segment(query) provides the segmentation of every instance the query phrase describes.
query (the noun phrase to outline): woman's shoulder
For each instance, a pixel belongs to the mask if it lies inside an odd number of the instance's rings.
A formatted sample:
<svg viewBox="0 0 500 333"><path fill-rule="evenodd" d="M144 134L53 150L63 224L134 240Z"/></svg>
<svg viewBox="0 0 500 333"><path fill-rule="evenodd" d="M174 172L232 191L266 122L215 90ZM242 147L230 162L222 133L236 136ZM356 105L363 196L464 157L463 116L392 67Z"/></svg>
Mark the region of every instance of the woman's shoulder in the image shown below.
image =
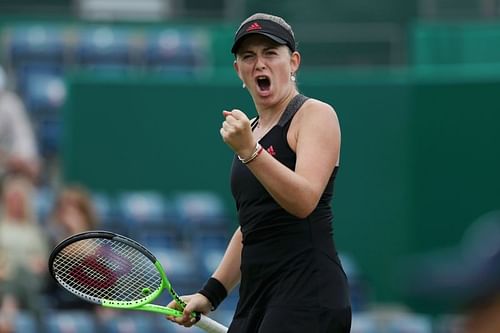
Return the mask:
<svg viewBox="0 0 500 333"><path fill-rule="evenodd" d="M335 112L335 111L334 107L330 104L321 100L314 98L310 98L310 97L303 103L303 108L315 110L317 112Z"/></svg>
<svg viewBox="0 0 500 333"><path fill-rule="evenodd" d="M337 132L340 126L337 115L334 109L330 104L314 98L309 98L296 113L292 121L290 128L290 133L292 136L297 137L299 133L304 130L308 132L311 131L315 133L332 132Z"/></svg>
<svg viewBox="0 0 500 333"><path fill-rule="evenodd" d="M332 119L337 119L336 111L332 105L318 99L312 98L308 98L305 102L301 108L297 113L298 117L301 121L307 121L309 120L314 121Z"/></svg>

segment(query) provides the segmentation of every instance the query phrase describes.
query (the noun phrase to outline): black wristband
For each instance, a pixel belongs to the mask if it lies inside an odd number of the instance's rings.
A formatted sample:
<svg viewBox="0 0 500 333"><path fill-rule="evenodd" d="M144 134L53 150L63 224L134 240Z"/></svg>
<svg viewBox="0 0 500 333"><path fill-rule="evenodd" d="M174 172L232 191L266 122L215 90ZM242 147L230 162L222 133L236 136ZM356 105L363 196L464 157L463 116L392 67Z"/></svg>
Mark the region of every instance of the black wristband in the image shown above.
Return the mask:
<svg viewBox="0 0 500 333"><path fill-rule="evenodd" d="M215 278L211 277L207 281L201 290L197 291L206 297L211 302L212 306L212 311L214 311L219 305L227 296L227 290L221 282Z"/></svg>

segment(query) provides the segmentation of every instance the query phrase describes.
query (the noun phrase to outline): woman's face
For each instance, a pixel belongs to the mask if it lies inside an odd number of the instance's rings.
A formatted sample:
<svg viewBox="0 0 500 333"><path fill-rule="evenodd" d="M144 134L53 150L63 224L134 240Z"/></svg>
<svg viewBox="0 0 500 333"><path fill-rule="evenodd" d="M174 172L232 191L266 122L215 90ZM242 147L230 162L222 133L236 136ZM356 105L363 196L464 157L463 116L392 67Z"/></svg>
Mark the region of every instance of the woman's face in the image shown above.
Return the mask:
<svg viewBox="0 0 500 333"><path fill-rule="evenodd" d="M240 79L244 82L253 98L257 104L272 104L277 102L292 91L296 89L295 84L291 79L291 75L297 71L300 63L300 55L296 52L291 53L287 46L278 44L264 36L256 34L248 37L242 42L239 48L234 65Z"/></svg>

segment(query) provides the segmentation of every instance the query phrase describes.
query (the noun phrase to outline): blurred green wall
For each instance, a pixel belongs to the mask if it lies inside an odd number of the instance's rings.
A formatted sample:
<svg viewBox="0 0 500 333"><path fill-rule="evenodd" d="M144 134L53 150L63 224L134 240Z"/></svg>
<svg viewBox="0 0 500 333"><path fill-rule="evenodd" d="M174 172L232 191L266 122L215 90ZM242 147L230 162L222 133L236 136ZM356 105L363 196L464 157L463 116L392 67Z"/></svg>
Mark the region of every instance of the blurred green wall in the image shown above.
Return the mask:
<svg viewBox="0 0 500 333"><path fill-rule="evenodd" d="M304 72L299 75L300 89L304 94L325 100L336 107L342 126L342 155L334 202L336 217L334 227L340 251L353 254L374 287L376 299L380 301L396 301L402 298L393 274L405 254L458 244L465 227L482 213L500 206L500 151L500 100L496 97L500 89L500 76L483 80L457 69L454 76L437 70L421 72L406 70ZM157 189L168 194L181 190L204 189L217 192L226 200L229 213L235 214L229 188L229 171L232 155L219 136L222 109L239 108L254 116L251 100L234 75L224 72L209 78L186 80L142 75L122 77L75 75L68 79L69 96L64 115L63 171L66 181L80 181L94 189L112 192L134 189Z"/></svg>

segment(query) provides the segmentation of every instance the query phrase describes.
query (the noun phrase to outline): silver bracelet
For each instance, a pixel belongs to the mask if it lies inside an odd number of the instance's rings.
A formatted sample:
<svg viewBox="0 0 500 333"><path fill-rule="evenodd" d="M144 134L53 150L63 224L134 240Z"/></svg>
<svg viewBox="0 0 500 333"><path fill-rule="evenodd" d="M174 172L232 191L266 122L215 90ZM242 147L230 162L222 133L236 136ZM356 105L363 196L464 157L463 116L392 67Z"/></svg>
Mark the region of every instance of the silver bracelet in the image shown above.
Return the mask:
<svg viewBox="0 0 500 333"><path fill-rule="evenodd" d="M245 159L239 156L239 155L237 156L240 161L244 164L247 164L254 160L258 155L262 152L263 148L258 142L252 155L249 157Z"/></svg>

